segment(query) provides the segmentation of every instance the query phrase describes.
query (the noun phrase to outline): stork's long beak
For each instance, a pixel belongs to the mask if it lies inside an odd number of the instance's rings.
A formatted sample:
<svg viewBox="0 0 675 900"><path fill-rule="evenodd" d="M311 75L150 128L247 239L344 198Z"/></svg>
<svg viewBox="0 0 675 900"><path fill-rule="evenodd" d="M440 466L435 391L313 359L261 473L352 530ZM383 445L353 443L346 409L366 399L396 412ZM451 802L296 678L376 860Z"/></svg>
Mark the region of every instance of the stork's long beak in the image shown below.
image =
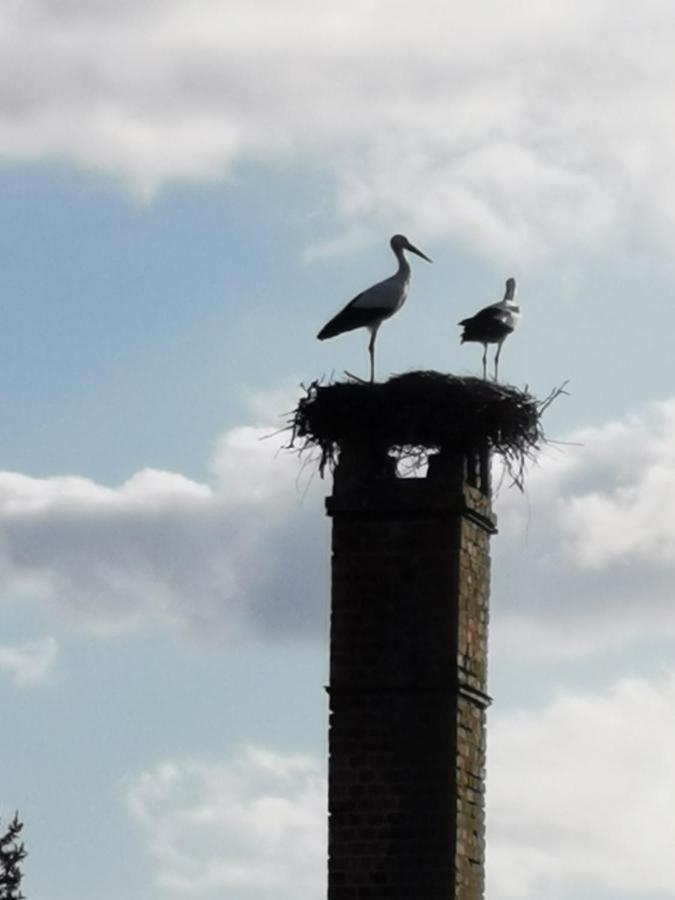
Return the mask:
<svg viewBox="0 0 675 900"><path fill-rule="evenodd" d="M414 253L427 261L431 263L433 262L429 257L413 245L408 242L406 245L407 250Z"/></svg>

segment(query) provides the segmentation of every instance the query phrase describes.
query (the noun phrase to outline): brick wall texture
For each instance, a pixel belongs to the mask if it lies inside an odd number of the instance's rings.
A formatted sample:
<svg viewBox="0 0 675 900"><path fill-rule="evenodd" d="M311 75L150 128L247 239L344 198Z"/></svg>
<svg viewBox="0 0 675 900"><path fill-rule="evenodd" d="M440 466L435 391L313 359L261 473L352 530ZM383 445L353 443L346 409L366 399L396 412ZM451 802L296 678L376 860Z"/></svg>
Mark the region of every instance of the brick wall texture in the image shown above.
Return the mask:
<svg viewBox="0 0 675 900"><path fill-rule="evenodd" d="M329 831L328 898L334 900L479 900L483 897L486 667L489 581L489 537L494 529L488 499L460 479L430 478L414 479L385 478L371 484L341 487L338 479L326 506L333 519L329 757Z"/></svg>

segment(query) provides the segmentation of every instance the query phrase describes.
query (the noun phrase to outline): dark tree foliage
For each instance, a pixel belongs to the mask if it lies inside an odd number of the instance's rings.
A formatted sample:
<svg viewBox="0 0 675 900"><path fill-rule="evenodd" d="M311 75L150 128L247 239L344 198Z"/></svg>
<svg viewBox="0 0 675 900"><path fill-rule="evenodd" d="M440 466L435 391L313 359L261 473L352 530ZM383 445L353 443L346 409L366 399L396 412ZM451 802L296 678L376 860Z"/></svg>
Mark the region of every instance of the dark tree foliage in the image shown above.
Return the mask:
<svg viewBox="0 0 675 900"><path fill-rule="evenodd" d="M17 812L4 834L0 836L0 900L26 900L20 890L22 875L20 864L27 854L23 844L18 839L23 827L23 823L19 821Z"/></svg>

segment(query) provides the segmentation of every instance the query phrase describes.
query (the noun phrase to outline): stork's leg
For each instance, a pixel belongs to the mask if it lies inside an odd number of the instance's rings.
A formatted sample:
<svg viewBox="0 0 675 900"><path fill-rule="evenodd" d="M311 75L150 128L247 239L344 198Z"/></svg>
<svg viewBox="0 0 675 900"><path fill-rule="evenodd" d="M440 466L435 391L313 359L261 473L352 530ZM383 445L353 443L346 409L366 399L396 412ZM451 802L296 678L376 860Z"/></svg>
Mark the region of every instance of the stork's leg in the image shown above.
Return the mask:
<svg viewBox="0 0 675 900"><path fill-rule="evenodd" d="M483 379L487 381L487 357L488 347L487 343L483 344L484 350L482 359L483 375Z"/></svg>
<svg viewBox="0 0 675 900"><path fill-rule="evenodd" d="M377 337L378 326L374 326L376 327L371 328L371 336L368 348L370 357L370 383L374 383L374 354L376 335Z"/></svg>
<svg viewBox="0 0 675 900"><path fill-rule="evenodd" d="M498 367L499 359L503 343L504 342L499 340L495 357L494 368L494 381L497 382L498 378Z"/></svg>

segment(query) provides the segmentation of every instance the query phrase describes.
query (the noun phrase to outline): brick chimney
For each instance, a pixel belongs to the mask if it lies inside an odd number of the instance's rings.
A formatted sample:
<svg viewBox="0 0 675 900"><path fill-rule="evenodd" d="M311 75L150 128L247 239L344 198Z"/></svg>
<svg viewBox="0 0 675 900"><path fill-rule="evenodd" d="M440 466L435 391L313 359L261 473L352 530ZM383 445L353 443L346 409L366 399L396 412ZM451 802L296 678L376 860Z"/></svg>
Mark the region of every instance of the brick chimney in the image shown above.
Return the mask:
<svg viewBox="0 0 675 900"><path fill-rule="evenodd" d="M398 478L385 451L364 451L354 444L342 447L327 512L332 518L332 585L330 671L328 900L480 900L484 895L484 809L486 681L490 535L496 531L491 509L487 450L469 455L444 451L431 459L427 477Z"/></svg>

